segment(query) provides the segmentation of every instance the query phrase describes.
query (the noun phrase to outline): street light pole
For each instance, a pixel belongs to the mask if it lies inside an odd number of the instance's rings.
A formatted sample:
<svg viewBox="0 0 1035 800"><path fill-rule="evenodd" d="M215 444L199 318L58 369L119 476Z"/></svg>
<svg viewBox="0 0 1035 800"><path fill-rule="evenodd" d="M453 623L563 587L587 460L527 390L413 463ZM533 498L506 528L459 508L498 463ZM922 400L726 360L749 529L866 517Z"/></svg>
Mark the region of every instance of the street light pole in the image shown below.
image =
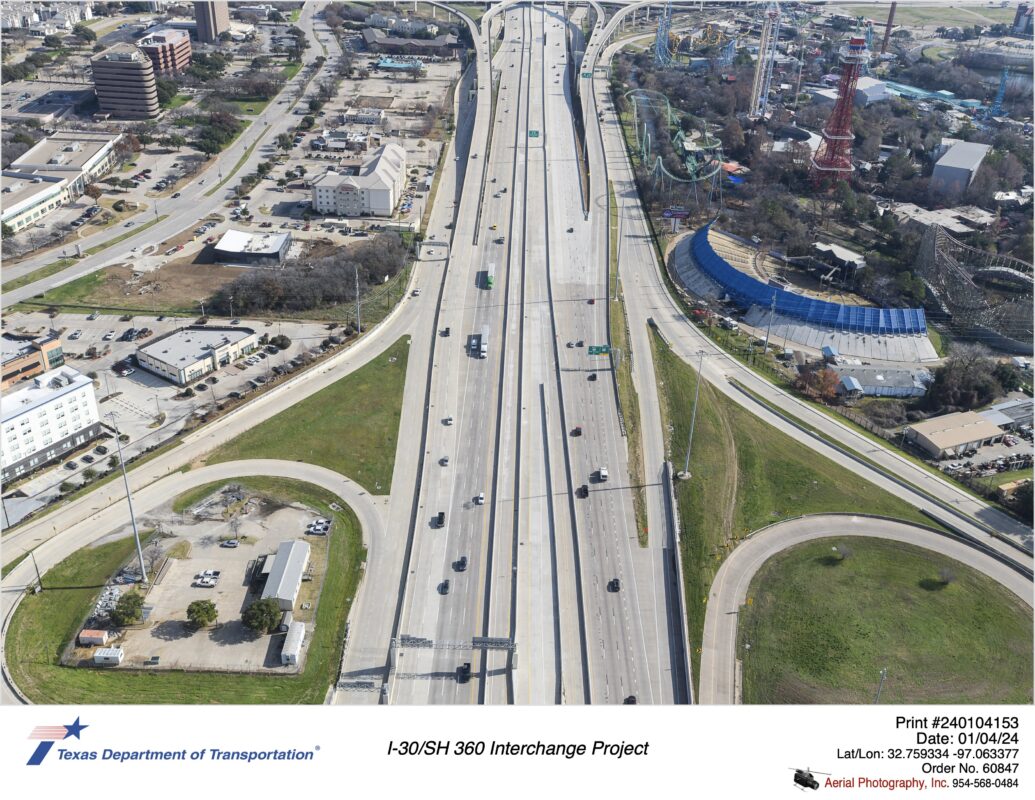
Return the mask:
<svg viewBox="0 0 1035 800"><path fill-rule="evenodd" d="M230 315L231 321L234 317L233 313L233 309L232 305L233 295L229 295L229 305Z"/></svg>
<svg viewBox="0 0 1035 800"><path fill-rule="evenodd" d="M688 440L687 450L684 471L685 475L689 475L689 468L692 444L694 434L698 404L700 387L703 377L702 373L703 367L703 358L705 354L703 350L698 351L699 360L693 410Z"/></svg>
<svg viewBox="0 0 1035 800"><path fill-rule="evenodd" d="M620 210L616 206L617 214L617 246L615 270L614 293L614 301L618 302L618 285L621 256L622 231Z"/></svg>
<svg viewBox="0 0 1035 800"><path fill-rule="evenodd" d="M356 300L357 332L358 335L362 332L361 319L361 308L359 288L358 263L354 263L355 278Z"/></svg>
<svg viewBox="0 0 1035 800"><path fill-rule="evenodd" d="M35 553L30 549L29 554L33 563L37 578L38 586L41 591L44 588L42 584L42 580L34 554Z"/></svg>
<svg viewBox="0 0 1035 800"><path fill-rule="evenodd" d="M121 435L115 421L115 416L113 412L109 412L108 416L111 420L116 436L116 441L121 469L123 475L130 516L141 572L141 585L147 585L148 581L137 524L133 507L130 487L121 445Z"/></svg>

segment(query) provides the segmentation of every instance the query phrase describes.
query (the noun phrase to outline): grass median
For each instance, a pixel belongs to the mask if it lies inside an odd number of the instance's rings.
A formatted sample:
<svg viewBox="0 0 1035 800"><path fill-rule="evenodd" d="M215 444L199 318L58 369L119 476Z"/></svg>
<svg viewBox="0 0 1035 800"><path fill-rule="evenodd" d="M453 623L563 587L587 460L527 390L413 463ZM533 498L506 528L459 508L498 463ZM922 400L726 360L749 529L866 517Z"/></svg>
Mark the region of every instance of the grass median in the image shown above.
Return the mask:
<svg viewBox="0 0 1035 800"><path fill-rule="evenodd" d="M276 458L301 461L325 467L352 478L374 494L390 494L406 373L410 337L403 337L377 357L359 369L218 448L206 458L208 464L255 458Z"/></svg>
<svg viewBox="0 0 1035 800"><path fill-rule="evenodd" d="M135 555L132 536L78 551L47 572L44 578L45 592L25 597L14 615L7 636L7 661L17 685L33 702L67 704L98 703L155 703L320 704L336 677L340 662L346 620L359 584L366 555L358 520L349 508L333 512L330 503L343 504L341 499L318 487L288 479L250 478L233 480L280 502L300 502L335 521L334 534L329 539L328 566L316 613L316 620L303 674L295 676L180 671L106 670L60 666L57 659L88 613L103 582Z"/></svg>
<svg viewBox="0 0 1035 800"><path fill-rule="evenodd" d="M916 509L800 443L731 402L706 382L701 386L690 467L692 478L676 482L687 605L689 642L695 680L699 673L700 647L708 594L715 574L728 553L749 533L773 522L805 514L833 512L855 512L875 514L926 525L930 522ZM657 334L652 335L663 422L669 434L667 451L677 470L684 466L697 377L696 371L674 354Z"/></svg>
<svg viewBox="0 0 1035 800"><path fill-rule="evenodd" d="M741 610L738 653L745 653L744 644L752 645L743 657L743 702L772 704L835 703L872 704L882 668L888 670L880 701L887 704L1032 703L1032 611L1022 601L991 578L942 555L903 543L867 538L846 537L813 541L783 551L766 562L752 580L748 593L749 604ZM833 547L848 547L848 558L839 557Z"/></svg>
<svg viewBox="0 0 1035 800"><path fill-rule="evenodd" d="M631 373L631 347L628 322L623 301L610 298L610 286L618 281L618 211L612 185L609 181L610 209L610 263L608 284L606 288L610 305L610 344L613 350L619 350L616 372L619 400L626 429L626 439L628 447L629 467L638 540L640 545L644 547L648 544L648 525L641 434L641 426L638 399Z"/></svg>

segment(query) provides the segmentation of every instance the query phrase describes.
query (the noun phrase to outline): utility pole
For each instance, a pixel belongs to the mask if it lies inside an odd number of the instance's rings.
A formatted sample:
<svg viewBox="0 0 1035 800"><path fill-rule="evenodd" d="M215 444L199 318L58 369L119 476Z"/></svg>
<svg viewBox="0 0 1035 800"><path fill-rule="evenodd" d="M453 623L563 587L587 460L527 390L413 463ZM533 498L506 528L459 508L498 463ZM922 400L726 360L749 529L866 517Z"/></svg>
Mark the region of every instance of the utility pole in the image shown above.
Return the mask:
<svg viewBox="0 0 1035 800"><path fill-rule="evenodd" d="M684 469L684 476L689 477L689 468L692 444L694 434L698 404L700 387L703 377L702 373L703 367L703 358L705 354L703 350L698 350L699 361L697 375L697 379L691 423L688 440L687 451Z"/></svg>
<svg viewBox="0 0 1035 800"><path fill-rule="evenodd" d="M763 357L767 354L768 345L775 312L777 297L775 289L772 298L770 313L766 336L763 348Z"/></svg>
<svg viewBox="0 0 1035 800"><path fill-rule="evenodd" d="M233 295L229 295L228 299L229 301L229 307L230 315L231 321L234 317L233 313L233 309L232 305Z"/></svg>
<svg viewBox="0 0 1035 800"><path fill-rule="evenodd" d="M121 446L121 436L115 420L115 413L111 412L107 415L111 420L116 436L116 441L121 469L123 475L132 527L141 571L141 585L147 585L148 581L137 524L133 507L130 487L126 468Z"/></svg>
<svg viewBox="0 0 1035 800"><path fill-rule="evenodd" d="M887 675L888 671L886 667L881 669L880 675L880 679L875 698L874 704L878 704L880 699L881 694Z"/></svg>
<svg viewBox="0 0 1035 800"><path fill-rule="evenodd" d="M43 590L42 578L40 574L36 560L34 554L34 552L30 549L29 554L32 560L34 567L36 573L39 590Z"/></svg>
<svg viewBox="0 0 1035 800"><path fill-rule="evenodd" d="M356 300L357 330L357 334L362 333L361 320L361 308L359 288L358 263L354 263L355 278Z"/></svg>

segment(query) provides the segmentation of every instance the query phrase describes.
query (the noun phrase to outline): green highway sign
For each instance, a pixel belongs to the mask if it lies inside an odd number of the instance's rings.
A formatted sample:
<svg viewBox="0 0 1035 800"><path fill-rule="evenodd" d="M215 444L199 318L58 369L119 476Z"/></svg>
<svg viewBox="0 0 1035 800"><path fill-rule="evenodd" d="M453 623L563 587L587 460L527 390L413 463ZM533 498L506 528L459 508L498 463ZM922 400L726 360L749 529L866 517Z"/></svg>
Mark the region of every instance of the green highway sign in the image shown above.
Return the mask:
<svg viewBox="0 0 1035 800"><path fill-rule="evenodd" d="M532 138L538 138L539 136L539 131L537 130L529 130L529 137Z"/></svg>
<svg viewBox="0 0 1035 800"><path fill-rule="evenodd" d="M610 349L608 345L600 345L596 346L589 346L588 351L589 355L602 355L610 353Z"/></svg>
<svg viewBox="0 0 1035 800"><path fill-rule="evenodd" d="M581 76L582 78L587 79L592 78L592 72L590 71L584 71Z"/></svg>

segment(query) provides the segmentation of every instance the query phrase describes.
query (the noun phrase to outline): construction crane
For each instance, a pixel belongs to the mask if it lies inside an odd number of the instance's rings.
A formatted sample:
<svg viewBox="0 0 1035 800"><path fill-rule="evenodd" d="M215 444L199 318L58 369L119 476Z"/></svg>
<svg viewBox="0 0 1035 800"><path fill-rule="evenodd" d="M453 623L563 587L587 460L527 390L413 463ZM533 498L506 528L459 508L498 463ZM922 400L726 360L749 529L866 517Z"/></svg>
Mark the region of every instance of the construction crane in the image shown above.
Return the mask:
<svg viewBox="0 0 1035 800"><path fill-rule="evenodd" d="M770 88L777 51L781 12L777 2L768 2L765 7L757 60L748 113L751 118L757 119L764 118L767 109Z"/></svg>
<svg viewBox="0 0 1035 800"><path fill-rule="evenodd" d="M984 117L986 119L1002 116L1003 112L1003 102L1009 78L1009 67L1003 67L1001 74L998 89L992 104L985 112Z"/></svg>

